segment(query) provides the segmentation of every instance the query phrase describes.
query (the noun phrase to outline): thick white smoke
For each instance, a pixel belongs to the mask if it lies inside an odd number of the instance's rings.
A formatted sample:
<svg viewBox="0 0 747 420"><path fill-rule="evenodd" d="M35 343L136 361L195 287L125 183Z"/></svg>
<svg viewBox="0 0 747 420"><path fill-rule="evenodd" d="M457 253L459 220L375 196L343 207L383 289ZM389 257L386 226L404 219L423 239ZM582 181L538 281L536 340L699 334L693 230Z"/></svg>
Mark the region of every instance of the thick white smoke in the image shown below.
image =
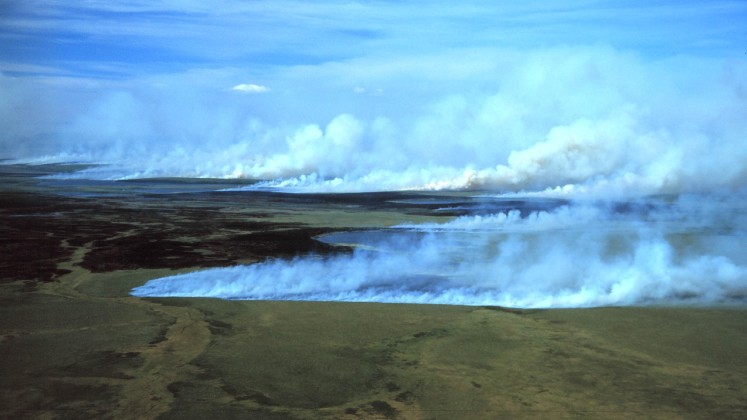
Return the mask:
<svg viewBox="0 0 747 420"><path fill-rule="evenodd" d="M358 243L359 247L353 254L328 257L310 256L289 260L274 260L251 265L207 270L153 280L132 291L135 296L191 296L236 299L325 300L491 305L522 307L586 307L590 306L688 303L703 304L743 302L747 296L747 254L745 246L744 216L720 219L744 208L744 199L704 202L702 197L696 202L682 199L678 202L620 209L602 205L581 205L563 206L548 212L536 212L522 218L517 210L486 216L467 216L439 225L407 225L386 231L331 234L323 239L333 243Z"/></svg>
<svg viewBox="0 0 747 420"><path fill-rule="evenodd" d="M25 148L16 151L27 159L86 160L112 164L76 176L120 178L158 176L234 177L271 180L263 185L309 191L352 191L459 188L488 188L506 191L541 191L554 195L626 197L660 193L742 187L747 179L747 63L742 57L726 60L707 58L644 59L635 54L604 47L566 47L534 51L480 50L482 65L465 68L449 65L463 54L474 64L474 55L456 51L410 60L390 68L369 58L318 66L285 69L262 84L282 86L256 95L240 95L230 89L232 73L185 74L175 79L149 79L110 91L103 89L79 92L72 119L54 126L54 140L44 141L44 133L14 133L36 139L35 155ZM358 85L385 86L380 96L372 97L355 93ZM297 84L302 76L306 86L322 86L324 90L296 92L280 87ZM34 130L33 120L23 130ZM383 70L363 72L366 67ZM297 115L309 122L299 124ZM452 73L439 74L429 68ZM220 81L226 88L216 89Z"/></svg>

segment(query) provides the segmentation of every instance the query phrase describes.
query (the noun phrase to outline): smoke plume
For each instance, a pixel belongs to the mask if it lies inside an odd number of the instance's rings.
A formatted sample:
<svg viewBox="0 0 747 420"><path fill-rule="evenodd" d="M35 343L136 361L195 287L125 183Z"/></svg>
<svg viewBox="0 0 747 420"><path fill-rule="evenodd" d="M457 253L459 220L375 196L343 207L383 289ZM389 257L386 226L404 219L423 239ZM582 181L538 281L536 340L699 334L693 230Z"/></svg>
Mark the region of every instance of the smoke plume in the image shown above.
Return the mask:
<svg viewBox="0 0 747 420"><path fill-rule="evenodd" d="M405 225L384 231L331 234L321 239L331 243L358 243L354 254L325 257L311 255L290 260L271 260L251 265L206 270L153 280L132 291L135 296L194 296L232 299L358 301L512 306L517 307L583 307L609 305L742 303L747 297L747 255L744 251L744 216L722 220L720 212L735 208L730 198L704 204L682 199L675 203L657 203L616 209L605 204L566 205L550 211L534 212L522 217L518 210L483 216L463 216L445 224Z"/></svg>
<svg viewBox="0 0 747 420"><path fill-rule="evenodd" d="M375 63L357 60L304 69L288 68L265 83L277 89L263 89L262 95L241 95L230 89L231 72L210 71L142 80L120 89L77 88L69 121L39 120L40 116L24 115L25 124L7 123L13 137L28 137L37 147L21 147L6 141L6 155L31 161L72 160L101 162L110 164L74 176L112 179L159 176L238 177L266 180L262 186L310 191L355 191L421 189L478 188L572 196L620 197L739 188L747 182L747 64L741 58L728 61L711 58L684 57L655 60L607 47L564 47L522 52L504 50L482 51L485 63L469 74L445 63L455 60L459 52L421 58L432 66L455 72L451 85L410 61L378 74L359 75L374 85L388 86L379 97L363 96L344 86L342 74L358 74L360 68ZM299 77L332 93L298 92L300 99L282 87ZM31 84L13 98L17 107L41 94ZM46 93L51 107L73 94L58 87ZM417 90L412 80L418 76L434 88L426 93ZM313 94L325 95L325 107L315 107ZM318 122L298 123L284 116L304 116ZM44 127L55 134L34 131Z"/></svg>

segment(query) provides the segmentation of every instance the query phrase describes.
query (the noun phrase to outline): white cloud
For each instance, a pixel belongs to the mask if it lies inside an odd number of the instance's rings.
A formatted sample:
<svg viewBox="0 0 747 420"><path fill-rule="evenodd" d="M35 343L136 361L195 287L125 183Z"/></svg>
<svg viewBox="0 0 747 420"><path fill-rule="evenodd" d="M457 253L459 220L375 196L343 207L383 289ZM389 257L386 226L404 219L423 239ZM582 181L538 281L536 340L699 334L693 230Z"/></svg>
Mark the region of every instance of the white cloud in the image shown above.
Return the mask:
<svg viewBox="0 0 747 420"><path fill-rule="evenodd" d="M270 90L268 87L262 85L250 84L243 84L243 83L232 87L231 89L238 92L245 93L264 93Z"/></svg>

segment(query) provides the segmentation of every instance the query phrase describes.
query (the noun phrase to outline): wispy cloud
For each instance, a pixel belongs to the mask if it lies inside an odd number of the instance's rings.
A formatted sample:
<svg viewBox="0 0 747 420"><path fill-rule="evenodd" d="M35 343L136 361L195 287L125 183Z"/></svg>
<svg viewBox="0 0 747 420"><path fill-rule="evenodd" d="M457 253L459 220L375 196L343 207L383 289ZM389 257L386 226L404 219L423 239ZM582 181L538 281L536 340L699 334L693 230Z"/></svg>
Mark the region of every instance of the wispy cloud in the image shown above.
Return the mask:
<svg viewBox="0 0 747 420"><path fill-rule="evenodd" d="M252 84L245 84L241 83L232 87L231 90L238 92L245 93L265 93L271 90L267 87L262 85Z"/></svg>
<svg viewBox="0 0 747 420"><path fill-rule="evenodd" d="M743 51L744 38L743 23L747 17L747 4L739 1L723 0L704 3L687 1L668 6L646 2L635 2L616 5L601 1L546 2L497 5L493 2L477 0L455 4L444 2L429 3L428 8L416 1L348 3L330 0L310 3L297 1L263 2L220 1L218 6L195 2L156 1L152 2L97 1L74 4L56 0L37 0L14 3L0 18L3 36L0 60L33 65L53 66L61 62L78 63L70 68L78 70L88 64L130 63L129 75L140 75L144 72L179 72L186 68L223 66L248 67L264 70L278 66L306 65L371 57L423 55L450 49L479 48L535 48L562 44L567 45L601 43L648 54L677 53L719 54ZM84 74L88 77L97 73L92 69Z"/></svg>

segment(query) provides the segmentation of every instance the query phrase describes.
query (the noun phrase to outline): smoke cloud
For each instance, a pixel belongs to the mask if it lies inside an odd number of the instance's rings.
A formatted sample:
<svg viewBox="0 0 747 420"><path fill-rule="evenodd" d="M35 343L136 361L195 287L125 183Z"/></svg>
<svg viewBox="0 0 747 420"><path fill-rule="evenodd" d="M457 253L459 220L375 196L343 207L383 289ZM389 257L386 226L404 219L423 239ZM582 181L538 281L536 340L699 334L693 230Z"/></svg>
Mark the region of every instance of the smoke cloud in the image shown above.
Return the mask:
<svg viewBox="0 0 747 420"><path fill-rule="evenodd" d="M445 224L407 225L380 232L350 232L329 235L321 239L331 243L358 243L354 254L328 257L308 256L289 260L272 260L252 265L206 270L153 280L132 291L135 296L199 296L231 299L353 301L511 306L516 307L579 307L617 305L737 303L747 300L747 254L743 251L745 218L723 219L721 212L736 208L732 198L703 204L701 196L698 202L689 198L673 203L645 203L621 211L604 204L566 205L550 211L535 212L522 217L518 210L484 216L463 216Z"/></svg>
<svg viewBox="0 0 747 420"><path fill-rule="evenodd" d="M75 90L81 101L69 122L53 124L54 135L35 131L34 119L13 135L31 137L38 147L17 147L5 141L6 155L31 161L70 160L102 162L111 165L75 175L92 178L124 178L158 176L237 177L267 180L262 186L317 191L358 191L417 189L477 188L571 196L626 197L659 193L698 192L715 188L738 189L747 182L747 64L743 59L723 60L711 58L680 57L655 60L608 47L566 47L532 51L483 50L484 64L470 72L444 64L457 59L459 52L420 57L429 65L453 73L455 79L448 82L410 61L384 72L359 74L360 69L376 63L361 59L307 68L288 68L266 81L278 89L266 90L263 85L238 84L234 89L263 95L231 95L224 89L236 71L195 72L166 78L151 77L117 89ZM357 75L351 85L385 86L380 97L356 95L348 85L351 73ZM298 115L329 122L298 124L284 117ZM424 92L412 81L417 77L434 89ZM314 106L314 95L325 96L325 107ZM300 93L297 86L309 86Z"/></svg>
<svg viewBox="0 0 747 420"><path fill-rule="evenodd" d="M473 215L435 226L406 226L358 238L367 245L350 255L322 258L312 256L195 273L154 281L134 291L139 295L199 295L232 298L330 299L550 306L581 306L672 301L716 302L743 299L745 275L743 198L747 187L747 58L743 40L747 4L728 0L685 1L673 6L633 1L621 7L603 1L557 2L502 4L481 0L436 3L424 9L419 2L223 2L217 9L193 2L86 2L72 6L49 0L19 3L0 16L5 42L0 53L0 158L17 162L92 162L104 165L61 177L120 179L167 176L257 179L251 187L295 192L470 189L518 197L559 197L577 204L530 215L515 212ZM686 196L669 210L649 210L646 196ZM619 212L611 202L645 203L633 213ZM415 257L402 258L404 246Z"/></svg>

